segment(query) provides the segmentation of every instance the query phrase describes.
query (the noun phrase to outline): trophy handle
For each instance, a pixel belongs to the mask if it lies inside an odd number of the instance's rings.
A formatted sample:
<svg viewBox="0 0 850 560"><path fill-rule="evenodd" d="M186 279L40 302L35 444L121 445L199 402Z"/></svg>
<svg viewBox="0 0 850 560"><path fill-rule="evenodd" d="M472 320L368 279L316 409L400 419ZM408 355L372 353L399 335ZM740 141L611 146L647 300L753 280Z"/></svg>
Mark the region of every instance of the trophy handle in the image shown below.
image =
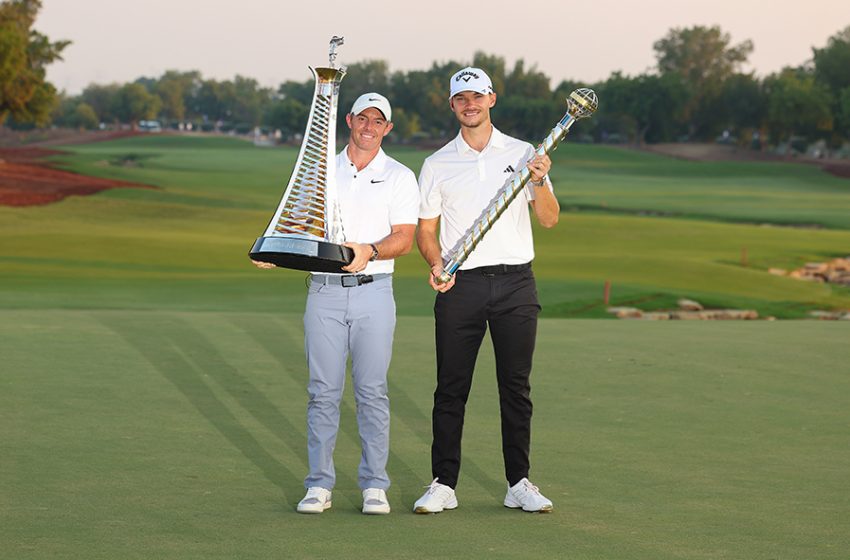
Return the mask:
<svg viewBox="0 0 850 560"><path fill-rule="evenodd" d="M441 274L435 277L435 282L439 284L448 283L497 220L522 190L530 179L531 175L527 165L510 177L491 202L451 251ZM535 152L540 156L547 155L554 151L576 121L591 116L598 107L598 99L594 91L588 88L574 90L567 99L567 111L564 116L555 126Z"/></svg>

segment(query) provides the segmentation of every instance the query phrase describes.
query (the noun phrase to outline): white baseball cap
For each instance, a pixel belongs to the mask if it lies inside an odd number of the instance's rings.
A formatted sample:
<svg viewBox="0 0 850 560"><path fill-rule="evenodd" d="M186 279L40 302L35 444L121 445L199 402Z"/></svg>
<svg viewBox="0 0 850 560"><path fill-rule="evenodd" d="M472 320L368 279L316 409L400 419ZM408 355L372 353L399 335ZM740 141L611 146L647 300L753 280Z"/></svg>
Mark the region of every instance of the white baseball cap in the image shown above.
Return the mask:
<svg viewBox="0 0 850 560"><path fill-rule="evenodd" d="M377 93L372 92L364 94L357 98L352 107L351 113L356 116L366 109L372 107L378 109L383 115L388 122L391 121L391 107L387 98Z"/></svg>
<svg viewBox="0 0 850 560"><path fill-rule="evenodd" d="M471 91L483 94L488 94L493 93L493 89L491 80L487 74L479 68L471 67L467 67L460 70L453 75L450 82L450 98L458 93L465 91Z"/></svg>

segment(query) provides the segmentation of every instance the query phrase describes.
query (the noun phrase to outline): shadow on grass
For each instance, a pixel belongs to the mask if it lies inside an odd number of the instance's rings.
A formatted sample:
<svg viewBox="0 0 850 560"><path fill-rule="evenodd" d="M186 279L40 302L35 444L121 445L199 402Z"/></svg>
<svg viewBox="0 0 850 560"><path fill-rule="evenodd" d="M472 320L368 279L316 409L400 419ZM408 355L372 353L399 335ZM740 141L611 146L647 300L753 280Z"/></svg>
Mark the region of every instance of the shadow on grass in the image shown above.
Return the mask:
<svg viewBox="0 0 850 560"><path fill-rule="evenodd" d="M291 358L282 348L294 345L303 346L303 333L288 322L277 320L273 317L241 316L230 316L231 323L242 330L280 363L295 382L307 386L306 364L302 363L301 372L289 366ZM421 478L390 446L388 465L393 482L400 487L404 503L411 506L415 500L419 498L418 490L422 484ZM360 440L357 427L356 412L348 401L343 400L341 406L340 431L354 443L359 444ZM356 481L337 471L337 479L342 482L340 490L354 503L358 503L360 499L359 491L355 496L352 489L357 489ZM396 401L402 392L393 388L391 383L391 400ZM400 416L393 412L395 418ZM281 335L286 338L282 342Z"/></svg>
<svg viewBox="0 0 850 560"><path fill-rule="evenodd" d="M231 322L251 337L282 364L287 364L290 358L283 351L279 333L286 335L290 344L302 344L303 333L288 323L254 316L231 316ZM430 448L431 434L418 429L423 425L430 425L430 417L421 411L413 400L390 376L388 382L392 405L391 410L392 418L400 420L423 442ZM421 496L421 487L428 482L393 451L391 446L389 457L389 467L395 484L400 486L403 501L410 506ZM478 483L498 500L502 500L501 488L503 484L491 477L471 459L464 459L463 466L465 473ZM359 442L359 435L356 426L356 413L348 402L343 401L341 407L341 431L354 442ZM287 367L287 371L296 382L306 385L306 375L298 373ZM422 462L428 462L430 457L424 456Z"/></svg>
<svg viewBox="0 0 850 560"><path fill-rule="evenodd" d="M201 333L183 321L172 316L134 314L132 318L108 313L95 313L97 320L122 338L178 389L195 408L237 449L262 472L265 478L280 488L287 503L295 503L301 496L303 485L300 477L271 455L216 396L202 378L206 375L213 379L295 453L295 448L306 449L305 439L283 414L278 411L266 397L227 363L212 343Z"/></svg>

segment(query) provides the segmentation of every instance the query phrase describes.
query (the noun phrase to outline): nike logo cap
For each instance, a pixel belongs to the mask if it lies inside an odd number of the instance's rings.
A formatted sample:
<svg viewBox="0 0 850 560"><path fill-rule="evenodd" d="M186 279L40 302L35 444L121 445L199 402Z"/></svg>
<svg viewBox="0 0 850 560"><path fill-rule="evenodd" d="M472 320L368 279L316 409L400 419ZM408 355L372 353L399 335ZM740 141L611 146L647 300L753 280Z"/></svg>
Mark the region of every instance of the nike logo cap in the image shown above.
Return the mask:
<svg viewBox="0 0 850 560"><path fill-rule="evenodd" d="M460 70L453 75L450 82L450 97L465 91L472 91L477 93L486 94L493 93L493 89L491 79L483 70L473 67L467 67Z"/></svg>
<svg viewBox="0 0 850 560"><path fill-rule="evenodd" d="M361 112L370 107L378 109L384 116L387 121L391 123L391 107L387 98L377 93L371 92L373 93L366 93L357 98L352 107L351 112L355 116L360 114Z"/></svg>

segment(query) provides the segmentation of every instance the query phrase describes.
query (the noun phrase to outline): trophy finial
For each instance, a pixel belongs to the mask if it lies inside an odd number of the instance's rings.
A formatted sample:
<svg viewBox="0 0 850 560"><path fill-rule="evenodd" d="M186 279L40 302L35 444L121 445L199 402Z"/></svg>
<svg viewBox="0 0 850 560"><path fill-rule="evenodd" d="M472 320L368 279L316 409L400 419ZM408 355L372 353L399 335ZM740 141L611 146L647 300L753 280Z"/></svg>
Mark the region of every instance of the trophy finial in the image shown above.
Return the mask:
<svg viewBox="0 0 850 560"><path fill-rule="evenodd" d="M598 109L598 100L597 96L593 90L588 88L581 88L571 92L567 99L568 113L575 119L579 119L589 117Z"/></svg>
<svg viewBox="0 0 850 560"><path fill-rule="evenodd" d="M330 41L329 58L330 68L335 68L335 62L337 55L336 48L344 44L344 37L334 36Z"/></svg>

